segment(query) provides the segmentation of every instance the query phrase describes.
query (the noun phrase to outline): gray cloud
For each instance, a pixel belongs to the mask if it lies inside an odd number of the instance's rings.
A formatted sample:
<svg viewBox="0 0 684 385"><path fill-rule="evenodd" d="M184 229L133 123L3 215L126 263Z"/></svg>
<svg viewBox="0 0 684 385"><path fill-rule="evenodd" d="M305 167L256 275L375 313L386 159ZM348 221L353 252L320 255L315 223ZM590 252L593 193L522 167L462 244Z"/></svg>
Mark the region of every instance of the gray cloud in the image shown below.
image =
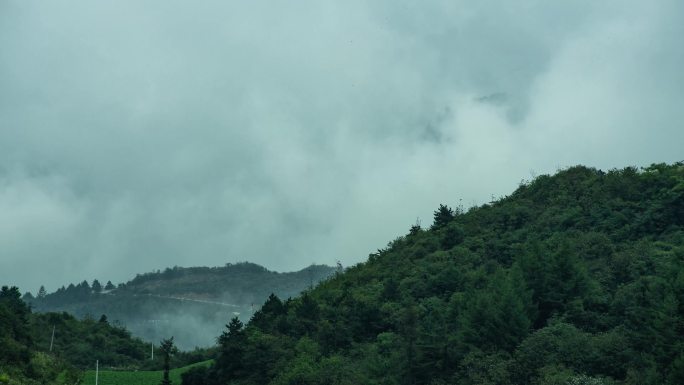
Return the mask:
<svg viewBox="0 0 684 385"><path fill-rule="evenodd" d="M408 229L418 216L427 224L437 204L481 203L512 190L523 177L578 163L605 168L681 160L684 87L683 7L679 1L631 2L571 2L562 5L543 2L382 1L378 2L270 1L240 2L128 1L27 2L11 0L0 5L0 282L21 285L25 291L91 278L124 280L136 273L176 265L215 265L247 259L277 270L292 270L314 263L355 263Z"/></svg>

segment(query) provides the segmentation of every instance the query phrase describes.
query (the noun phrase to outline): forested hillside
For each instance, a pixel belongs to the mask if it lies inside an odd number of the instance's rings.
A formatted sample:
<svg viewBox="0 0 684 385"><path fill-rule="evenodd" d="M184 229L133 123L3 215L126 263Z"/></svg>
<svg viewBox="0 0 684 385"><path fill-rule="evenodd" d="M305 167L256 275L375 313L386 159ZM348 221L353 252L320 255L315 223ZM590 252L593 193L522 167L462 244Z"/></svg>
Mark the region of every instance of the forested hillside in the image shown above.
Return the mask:
<svg viewBox="0 0 684 385"><path fill-rule="evenodd" d="M44 384L78 384L83 378L83 369L94 367L95 361L99 360L102 368L157 369L163 367L160 357L151 360L149 355L151 345L132 337L125 328L110 325L105 316L97 320L91 319L79 320L66 313L35 314L21 299L18 288L4 286L0 291L0 384L21 385ZM175 355L173 365L178 366L203 360L208 353L204 351L195 351Z"/></svg>
<svg viewBox="0 0 684 385"><path fill-rule="evenodd" d="M110 281L104 284L95 279L92 284L87 281L63 287L52 293L46 293L42 287L36 296L29 294L24 295L24 300L31 304L35 312L67 312L79 318L94 317L106 314L110 321L116 324L123 325L135 335L153 341L173 335L179 347L187 350L199 346L209 346L215 344L215 338L228 319L236 315L245 321L250 318L254 307L258 307L272 292L284 298L296 295L334 273L334 268L322 265L313 265L296 272L281 273L270 271L263 267L252 263L239 263L216 267L168 268L163 271L140 274L130 281L115 286Z"/></svg>
<svg viewBox="0 0 684 385"><path fill-rule="evenodd" d="M551 176L544 175L523 183L508 197L466 211L440 206L429 229L413 225L409 232L368 257L368 261L346 270L297 298L284 301L272 295L246 326L235 318L220 337L216 364L208 369L199 368L185 375L184 384L521 384L684 384L684 167L683 163L607 171L575 166Z"/></svg>

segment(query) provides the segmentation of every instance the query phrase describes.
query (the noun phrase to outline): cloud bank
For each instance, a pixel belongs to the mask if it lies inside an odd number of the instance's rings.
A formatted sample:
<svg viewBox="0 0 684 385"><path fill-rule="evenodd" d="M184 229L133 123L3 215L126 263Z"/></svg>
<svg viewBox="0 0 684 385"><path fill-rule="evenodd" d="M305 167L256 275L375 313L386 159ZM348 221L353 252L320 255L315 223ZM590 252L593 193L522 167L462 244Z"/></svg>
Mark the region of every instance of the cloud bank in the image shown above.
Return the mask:
<svg viewBox="0 0 684 385"><path fill-rule="evenodd" d="M329 2L319 1L188 2L184 1L76 1L68 3L11 0L0 2L0 282L35 292L41 283L52 289L64 283L96 278L121 282L140 272L171 266L214 265L247 260L278 270L296 270L312 263L356 263L406 230L419 217L427 225L438 203L469 206L511 192L521 179L576 164L607 168L682 160L684 109L684 4L678 1L580 1L557 4L540 1L426 1Z"/></svg>

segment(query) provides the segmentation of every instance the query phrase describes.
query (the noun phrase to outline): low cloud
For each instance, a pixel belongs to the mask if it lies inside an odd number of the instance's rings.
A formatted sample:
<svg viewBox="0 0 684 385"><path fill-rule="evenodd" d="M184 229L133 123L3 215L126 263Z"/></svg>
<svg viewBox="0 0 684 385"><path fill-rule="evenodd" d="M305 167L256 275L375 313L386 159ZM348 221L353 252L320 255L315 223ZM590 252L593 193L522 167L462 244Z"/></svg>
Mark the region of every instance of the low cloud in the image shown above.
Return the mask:
<svg viewBox="0 0 684 385"><path fill-rule="evenodd" d="M509 2L410 1L358 2L240 2L122 1L114 3L79 1L72 3L4 1L0 5L0 280L35 292L41 283L51 288L85 279L123 281L137 273L170 266L211 265L247 260L278 270L295 270L312 263L356 263L406 230L419 217L427 225L438 203L470 206L513 191L521 179L578 163L607 168L681 160L684 89L683 5L679 2L574 2L562 5L538 1Z"/></svg>

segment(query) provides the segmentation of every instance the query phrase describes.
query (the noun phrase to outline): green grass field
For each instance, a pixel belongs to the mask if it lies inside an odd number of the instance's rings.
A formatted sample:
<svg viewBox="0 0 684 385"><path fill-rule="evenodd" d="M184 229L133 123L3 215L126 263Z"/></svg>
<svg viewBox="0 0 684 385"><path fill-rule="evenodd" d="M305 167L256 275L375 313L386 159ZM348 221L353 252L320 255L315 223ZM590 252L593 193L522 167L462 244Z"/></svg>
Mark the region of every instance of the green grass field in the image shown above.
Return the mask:
<svg viewBox="0 0 684 385"><path fill-rule="evenodd" d="M98 385L158 385L162 379L163 371L120 371L100 370ZM178 385L182 384L180 374L193 367L200 366L208 366L211 362L211 360L193 364L185 367L174 369L170 371L170 378L173 384ZM85 372L84 385L95 385L95 370Z"/></svg>

